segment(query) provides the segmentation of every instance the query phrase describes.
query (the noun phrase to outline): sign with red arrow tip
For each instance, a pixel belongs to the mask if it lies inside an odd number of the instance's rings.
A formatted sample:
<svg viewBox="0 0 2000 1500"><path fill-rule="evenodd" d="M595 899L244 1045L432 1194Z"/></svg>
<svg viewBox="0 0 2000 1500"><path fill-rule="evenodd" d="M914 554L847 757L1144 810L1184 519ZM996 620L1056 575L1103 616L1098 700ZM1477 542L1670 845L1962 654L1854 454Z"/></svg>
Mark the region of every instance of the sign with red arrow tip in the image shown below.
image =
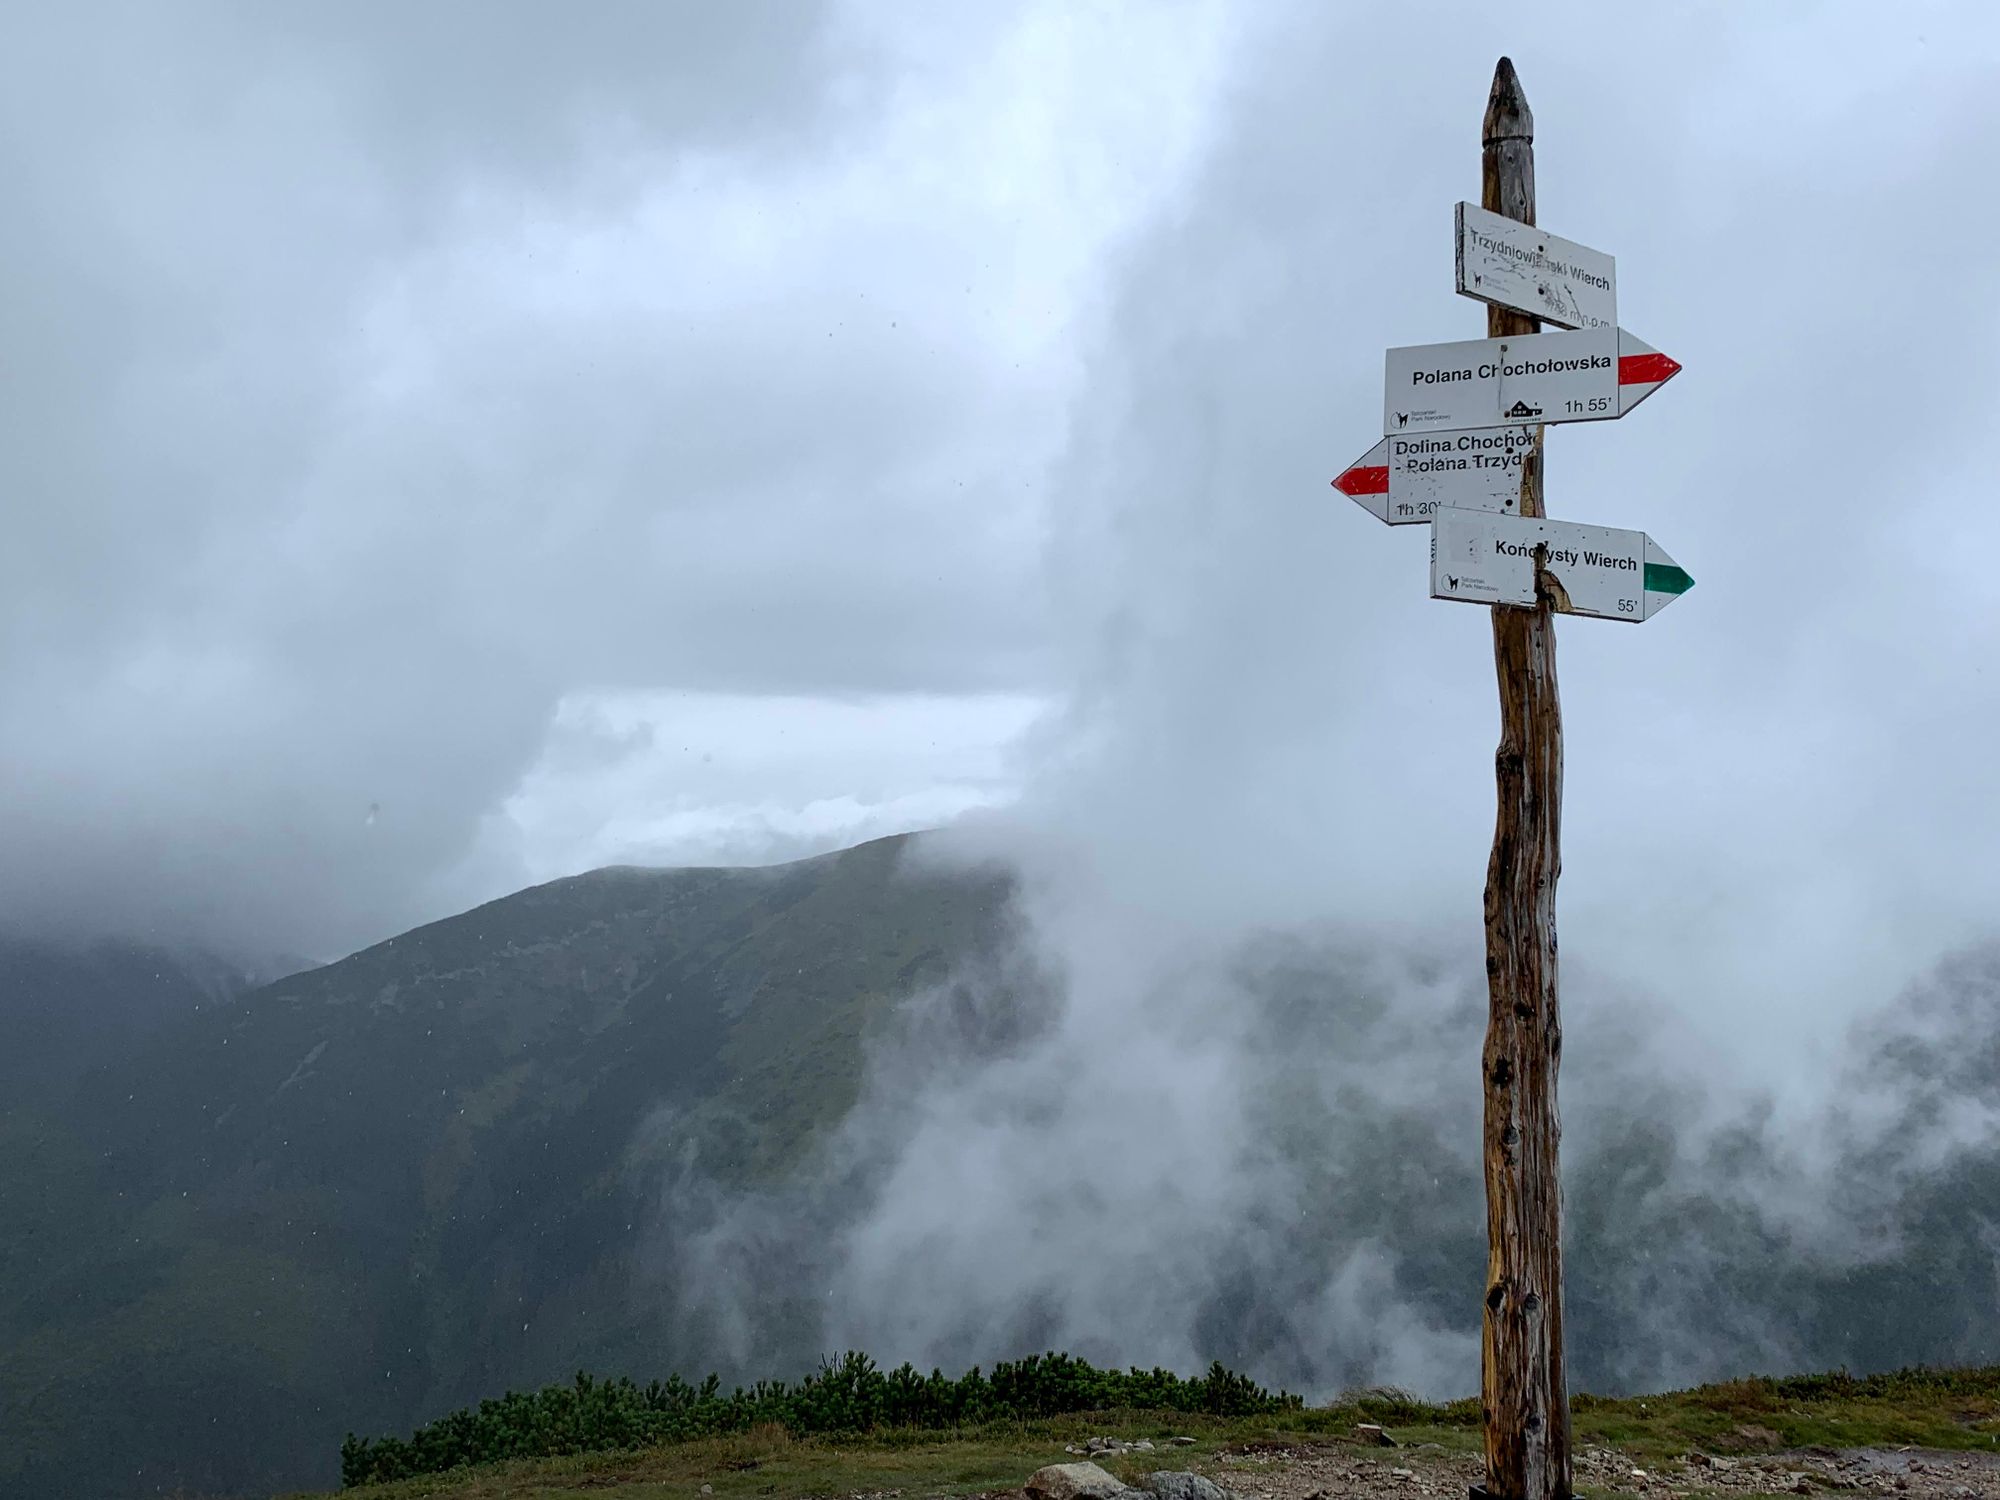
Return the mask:
<svg viewBox="0 0 2000 1500"><path fill-rule="evenodd" d="M1562 423L1618 419L1680 371L1680 364L1619 328L1605 327L1504 338L1389 348L1385 361L1384 434L1390 436L1455 431L1513 422Z"/></svg>
<svg viewBox="0 0 2000 1500"><path fill-rule="evenodd" d="M1532 426L1511 426L1435 435L1385 437L1331 483L1379 519L1391 525L1426 523L1440 507L1511 513L1518 507L1524 457L1534 449L1536 432Z"/></svg>

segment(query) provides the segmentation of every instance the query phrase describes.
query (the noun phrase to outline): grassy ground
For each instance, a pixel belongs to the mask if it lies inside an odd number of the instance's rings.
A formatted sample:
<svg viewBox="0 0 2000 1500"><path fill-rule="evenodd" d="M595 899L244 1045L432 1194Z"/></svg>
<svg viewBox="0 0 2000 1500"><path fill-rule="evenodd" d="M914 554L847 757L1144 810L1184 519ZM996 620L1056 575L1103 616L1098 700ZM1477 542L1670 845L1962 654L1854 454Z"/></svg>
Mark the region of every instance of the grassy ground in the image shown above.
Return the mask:
<svg viewBox="0 0 2000 1500"><path fill-rule="evenodd" d="M1195 1444L1101 1459L1102 1465L1130 1482L1152 1468L1182 1468L1249 1445L1348 1440L1357 1421L1379 1422L1408 1449L1430 1442L1449 1452L1474 1452L1481 1442L1476 1402L1427 1405L1384 1393L1326 1407L1268 1417L1227 1420L1148 1412L1115 1412L939 1433L891 1432L860 1438L793 1439L779 1428L637 1452L503 1463L343 1492L354 1500L603 1500L701 1500L705 1484L715 1500L796 1500L809 1496L958 1496L1013 1488L1043 1463L1074 1461L1064 1448L1099 1433L1129 1440L1187 1435ZM1621 1400L1579 1397L1574 1404L1574 1443L1618 1448L1638 1462L1658 1462L1694 1451L1725 1456L1791 1449L1911 1446L2000 1452L2000 1369L1846 1379L1741 1380L1684 1392Z"/></svg>
<svg viewBox="0 0 2000 1500"><path fill-rule="evenodd" d="M1574 1423L1580 1441L1593 1441L1655 1459L1692 1451L1734 1455L1768 1450L1905 1446L1993 1451L2000 1447L2000 1368L1985 1370L1899 1373L1853 1380L1842 1377L1804 1377L1781 1380L1742 1380L1660 1396L1616 1401L1578 1398Z"/></svg>

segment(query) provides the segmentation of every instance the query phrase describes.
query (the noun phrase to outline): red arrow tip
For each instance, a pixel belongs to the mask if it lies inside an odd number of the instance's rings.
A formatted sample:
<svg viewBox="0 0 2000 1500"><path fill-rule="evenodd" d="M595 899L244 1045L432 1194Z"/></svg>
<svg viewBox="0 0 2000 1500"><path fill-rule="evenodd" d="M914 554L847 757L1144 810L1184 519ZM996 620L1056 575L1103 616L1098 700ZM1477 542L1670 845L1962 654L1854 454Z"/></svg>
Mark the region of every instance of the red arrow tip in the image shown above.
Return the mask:
<svg viewBox="0 0 2000 1500"><path fill-rule="evenodd" d="M1620 385L1655 384L1668 380L1682 369L1681 364L1663 353L1648 353L1622 356L1619 361L1618 381Z"/></svg>
<svg viewBox="0 0 2000 1500"><path fill-rule="evenodd" d="M1350 497L1389 493L1389 471L1387 466L1358 466L1344 472L1332 482L1333 486Z"/></svg>

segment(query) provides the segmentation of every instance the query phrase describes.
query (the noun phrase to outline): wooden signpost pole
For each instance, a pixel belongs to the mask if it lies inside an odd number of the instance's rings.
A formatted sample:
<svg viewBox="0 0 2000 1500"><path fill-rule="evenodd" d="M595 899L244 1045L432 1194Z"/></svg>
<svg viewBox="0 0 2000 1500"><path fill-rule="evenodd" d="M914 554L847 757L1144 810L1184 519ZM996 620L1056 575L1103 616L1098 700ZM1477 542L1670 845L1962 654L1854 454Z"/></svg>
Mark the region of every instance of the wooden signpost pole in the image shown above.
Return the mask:
<svg viewBox="0 0 2000 1500"><path fill-rule="evenodd" d="M1511 60L1499 59L1482 124L1482 205L1455 208L1456 291L1488 304L1488 338L1389 348L1385 354L1381 439L1332 483L1388 526L1429 522L1432 598L1490 606L1500 706L1496 823L1484 899L1489 1022L1483 1053L1483 1167L1490 1244L1481 1346L1486 1480L1473 1488L1473 1500L1572 1500L1571 1429L1565 1370L1557 1085L1561 1046L1555 899L1561 864L1562 739L1553 622L1557 613L1641 624L1687 592L1694 579L1646 533L1548 518L1543 503L1545 424L1620 420L1681 370L1680 363L1617 324L1615 262L1609 255L1537 228L1532 116ZM1562 331L1542 334L1544 317Z"/></svg>
<svg viewBox="0 0 2000 1500"><path fill-rule="evenodd" d="M1487 1495L1496 1500L1568 1500L1572 1492L1569 1412L1564 1368L1557 1077L1561 1043L1554 902L1560 867L1562 748L1553 619L1560 588L1537 555L1537 604L1491 609L1502 730L1496 758L1498 810L1484 899L1490 1010L1484 1053L1484 1166L1490 1242L1481 1352ZM1499 60L1483 122L1482 204L1488 210L1531 225L1536 219L1532 116L1510 59ZM1523 467L1519 515L1543 516L1541 437ZM1537 333L1539 320L1495 305L1487 310L1489 338Z"/></svg>

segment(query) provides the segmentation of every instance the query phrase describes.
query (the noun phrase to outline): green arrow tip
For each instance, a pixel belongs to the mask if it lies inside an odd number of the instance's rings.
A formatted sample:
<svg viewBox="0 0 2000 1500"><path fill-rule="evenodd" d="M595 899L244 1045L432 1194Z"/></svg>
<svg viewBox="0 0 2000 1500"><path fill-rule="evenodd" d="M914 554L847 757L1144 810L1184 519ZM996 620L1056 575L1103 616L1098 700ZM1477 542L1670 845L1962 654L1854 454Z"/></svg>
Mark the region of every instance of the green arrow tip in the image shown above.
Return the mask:
<svg viewBox="0 0 2000 1500"><path fill-rule="evenodd" d="M1693 586L1694 580L1686 571L1677 565L1647 562L1644 568L1644 589L1649 592L1677 595L1685 592Z"/></svg>

